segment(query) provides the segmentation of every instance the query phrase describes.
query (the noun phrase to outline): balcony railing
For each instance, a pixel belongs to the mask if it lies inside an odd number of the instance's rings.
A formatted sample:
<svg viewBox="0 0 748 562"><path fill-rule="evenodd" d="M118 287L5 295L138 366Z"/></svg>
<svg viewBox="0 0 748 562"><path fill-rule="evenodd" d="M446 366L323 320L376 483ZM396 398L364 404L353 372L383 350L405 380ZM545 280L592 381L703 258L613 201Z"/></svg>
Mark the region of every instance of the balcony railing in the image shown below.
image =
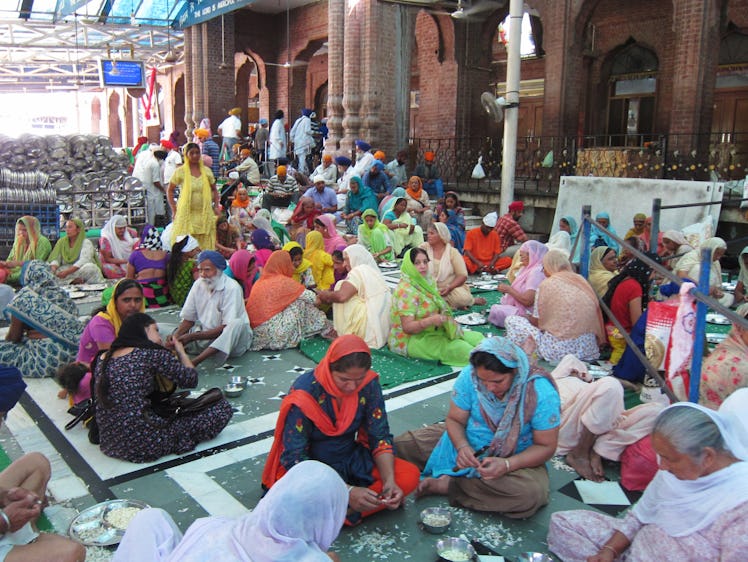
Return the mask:
<svg viewBox="0 0 748 562"><path fill-rule="evenodd" d="M707 135L587 135L579 137L518 137L515 175L518 188L530 192L554 193L558 191L559 177L566 175L692 180L714 180L726 181L743 179L748 173L748 133L716 133ZM482 137L441 139L411 138L411 145L417 150L419 161L426 150L436 152L436 163L446 184L459 184L461 188L476 192L495 191L501 178L502 142L501 138ZM481 156L486 179L476 180L471 177L472 170ZM736 197L728 191L724 198Z"/></svg>

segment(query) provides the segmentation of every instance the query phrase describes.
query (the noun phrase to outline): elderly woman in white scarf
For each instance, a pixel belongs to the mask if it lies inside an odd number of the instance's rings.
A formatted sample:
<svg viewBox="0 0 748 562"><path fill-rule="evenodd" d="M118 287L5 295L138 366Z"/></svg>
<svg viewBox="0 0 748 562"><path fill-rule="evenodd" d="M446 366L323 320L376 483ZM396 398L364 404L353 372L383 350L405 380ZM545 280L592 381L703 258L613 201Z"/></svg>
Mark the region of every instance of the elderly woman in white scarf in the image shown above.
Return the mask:
<svg viewBox="0 0 748 562"><path fill-rule="evenodd" d="M593 561L706 560L743 561L748 553L748 431L748 389L740 389L730 396L717 412L692 403L681 402L667 408L658 415L652 434L652 445L659 458L660 469L637 504L621 520L587 510L552 513L548 537L549 548L563 561Z"/></svg>
<svg viewBox="0 0 748 562"><path fill-rule="evenodd" d="M466 284L468 273L465 262L460 253L451 243L451 232L445 223L438 222L432 224L427 231L427 241L419 246L425 249L429 258L429 268L432 279L434 280L441 295L452 309L465 309L475 304L482 305L486 304L486 300L482 297L474 298Z"/></svg>
<svg viewBox="0 0 748 562"><path fill-rule="evenodd" d="M662 243L666 250L665 259L665 263L668 268L674 271L678 271L678 265L682 257L693 250L682 232L675 230L669 230L664 232L662 239Z"/></svg>
<svg viewBox="0 0 748 562"><path fill-rule="evenodd" d="M99 244L99 255L102 272L107 279L118 279L126 276L128 260L139 239L135 230L128 227L126 217L114 214L102 229Z"/></svg>
<svg viewBox="0 0 748 562"><path fill-rule="evenodd" d="M727 250L726 242L721 238L717 237L711 237L702 242L698 249L693 250L684 255L678 262L676 271L678 276L682 278L687 278L698 282L700 277L701 259L702 251L706 249L710 251L712 260L709 275L709 294L724 306L728 307L732 305L735 297L730 293L725 293L722 289L722 272L719 260L720 260Z"/></svg>
<svg viewBox="0 0 748 562"><path fill-rule="evenodd" d="M197 562L219 559L223 562L320 562L340 561L336 553L326 552L337 537L345 518L349 496L347 487L336 471L319 461L307 460L296 465L269 490L267 494L250 513L235 519L217 516L198 519L189 528L183 537L168 513L160 509L145 509L132 520L114 557L112 562L128 562L136 560L159 562Z"/></svg>

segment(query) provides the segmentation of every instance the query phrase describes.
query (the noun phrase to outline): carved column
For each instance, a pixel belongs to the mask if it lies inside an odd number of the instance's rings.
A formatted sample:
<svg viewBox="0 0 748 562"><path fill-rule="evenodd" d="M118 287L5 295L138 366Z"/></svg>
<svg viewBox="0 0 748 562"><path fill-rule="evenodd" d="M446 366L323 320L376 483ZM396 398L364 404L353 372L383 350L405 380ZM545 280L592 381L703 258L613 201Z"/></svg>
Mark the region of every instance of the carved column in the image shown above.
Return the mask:
<svg viewBox="0 0 748 562"><path fill-rule="evenodd" d="M343 103L344 81L344 36L346 4L345 0L329 0L328 7L328 97L327 101L328 113L328 119L327 124L329 132L326 146L328 151L332 152L336 151L343 135L343 120L344 114Z"/></svg>
<svg viewBox="0 0 748 562"><path fill-rule="evenodd" d="M340 142L340 147L342 151L350 152L359 135L362 121L359 114L361 106L361 69L362 65L361 52L361 36L363 9L361 0L352 7L347 9L344 44L344 90L342 102L345 114L343 121L343 136ZM348 0L348 5L352 4L356 0Z"/></svg>
<svg viewBox="0 0 748 562"><path fill-rule="evenodd" d="M185 134L188 139L192 138L193 131L196 126L193 117L193 109L194 105L193 100L192 63L194 56L192 49L192 39L193 27L184 28L184 85L185 107L184 121L186 126Z"/></svg>

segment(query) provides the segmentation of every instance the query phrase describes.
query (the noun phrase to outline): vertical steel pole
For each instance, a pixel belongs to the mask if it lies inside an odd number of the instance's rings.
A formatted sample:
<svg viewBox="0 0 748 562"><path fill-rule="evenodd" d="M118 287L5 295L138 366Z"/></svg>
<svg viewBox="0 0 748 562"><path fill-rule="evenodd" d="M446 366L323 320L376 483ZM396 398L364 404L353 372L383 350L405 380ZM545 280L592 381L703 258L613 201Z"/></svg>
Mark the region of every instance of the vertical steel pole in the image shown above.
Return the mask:
<svg viewBox="0 0 748 562"><path fill-rule="evenodd" d="M580 274L586 279L588 278L589 270L590 244L590 236L591 226L590 222L591 216L591 205L585 205L582 209L582 224L578 236L582 236L581 242L580 261Z"/></svg>
<svg viewBox="0 0 748 562"><path fill-rule="evenodd" d="M658 198L653 199L652 212L652 220L651 233L649 243L649 251L655 253L657 252L658 244L658 236L660 228L660 222L661 206L662 200Z"/></svg>
<svg viewBox="0 0 748 562"><path fill-rule="evenodd" d="M701 372L704 348L705 326L705 318L707 310L707 305L699 300L697 304L693 351L689 384L689 393L688 398L690 402L698 403ZM703 249L701 256L701 261L698 290L707 296L709 293L709 281L712 259L711 250Z"/></svg>

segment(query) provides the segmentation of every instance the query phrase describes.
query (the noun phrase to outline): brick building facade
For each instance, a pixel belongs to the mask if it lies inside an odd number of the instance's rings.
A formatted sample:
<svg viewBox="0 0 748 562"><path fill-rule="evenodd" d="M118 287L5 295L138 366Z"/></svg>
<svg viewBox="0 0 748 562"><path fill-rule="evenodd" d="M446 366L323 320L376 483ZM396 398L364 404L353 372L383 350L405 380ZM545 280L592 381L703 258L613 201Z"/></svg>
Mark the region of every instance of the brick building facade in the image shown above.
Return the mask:
<svg viewBox="0 0 748 562"><path fill-rule="evenodd" d="M332 147L347 151L355 138L364 138L391 154L412 139L451 139L457 156L461 142L483 137L500 137L500 127L486 119L480 104L481 91L502 92L506 69L506 51L498 40L498 25L507 16L508 4L475 20L457 20L444 13L373 0L327 0L272 14L243 9L185 30L186 57L183 72L183 92L173 88L173 97L184 96L185 127L192 129L205 114L217 125L231 106L248 107L243 119L272 116L281 107L291 124L304 106L328 117ZM534 18L536 47L542 48L542 56L523 59L519 136L591 138L609 136L607 144L626 146L631 137L670 135L671 148L706 150L710 132L748 132L748 0L632 0L623 4L616 0L536 0L525 3ZM733 145L748 141L731 138ZM169 84L181 84L171 76Z"/></svg>

